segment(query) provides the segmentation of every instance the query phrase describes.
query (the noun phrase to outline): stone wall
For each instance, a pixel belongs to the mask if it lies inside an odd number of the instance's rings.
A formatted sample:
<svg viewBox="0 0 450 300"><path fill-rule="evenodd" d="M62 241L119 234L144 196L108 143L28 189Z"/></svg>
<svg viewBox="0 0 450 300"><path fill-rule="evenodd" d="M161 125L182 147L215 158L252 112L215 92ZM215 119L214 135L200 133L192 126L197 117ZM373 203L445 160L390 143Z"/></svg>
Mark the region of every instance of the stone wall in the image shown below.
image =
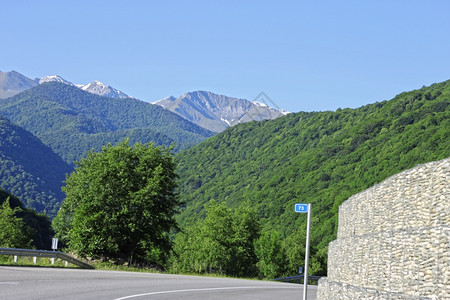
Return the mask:
<svg viewBox="0 0 450 300"><path fill-rule="evenodd" d="M421 165L393 176L373 187L351 197L339 207L339 222L337 239L329 244L328 263L328 277L319 280L318 298L323 300L336 299L450 299L450 158Z"/></svg>

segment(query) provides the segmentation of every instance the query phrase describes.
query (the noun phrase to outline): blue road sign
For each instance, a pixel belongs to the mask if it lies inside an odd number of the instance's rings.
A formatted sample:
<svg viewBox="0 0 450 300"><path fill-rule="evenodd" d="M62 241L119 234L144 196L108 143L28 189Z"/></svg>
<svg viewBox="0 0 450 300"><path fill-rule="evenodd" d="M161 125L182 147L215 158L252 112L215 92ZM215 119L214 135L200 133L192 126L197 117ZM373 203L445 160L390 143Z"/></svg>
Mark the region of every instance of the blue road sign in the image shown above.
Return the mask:
<svg viewBox="0 0 450 300"><path fill-rule="evenodd" d="M304 203L296 203L295 206L295 212L300 213L307 213L308 211L308 204Z"/></svg>

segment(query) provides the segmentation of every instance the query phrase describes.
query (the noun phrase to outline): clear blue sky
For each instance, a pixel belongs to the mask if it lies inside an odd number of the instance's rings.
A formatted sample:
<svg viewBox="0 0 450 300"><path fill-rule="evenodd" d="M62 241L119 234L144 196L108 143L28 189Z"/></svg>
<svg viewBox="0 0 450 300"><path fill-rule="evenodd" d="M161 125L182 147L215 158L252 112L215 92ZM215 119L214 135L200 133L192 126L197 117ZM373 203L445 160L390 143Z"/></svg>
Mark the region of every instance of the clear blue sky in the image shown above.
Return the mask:
<svg viewBox="0 0 450 300"><path fill-rule="evenodd" d="M70 81L82 84L99 80L139 99L152 102L171 95L178 96L188 91L203 90L251 100L263 91L280 107L293 112L302 111L333 110L346 107L355 107L392 98L399 93L450 79L450 1L444 0L417 1L413 0L335 1L235 1L231 0L179 1L94 1L48 1L0 0L0 71L15 70L31 78L57 74Z"/></svg>

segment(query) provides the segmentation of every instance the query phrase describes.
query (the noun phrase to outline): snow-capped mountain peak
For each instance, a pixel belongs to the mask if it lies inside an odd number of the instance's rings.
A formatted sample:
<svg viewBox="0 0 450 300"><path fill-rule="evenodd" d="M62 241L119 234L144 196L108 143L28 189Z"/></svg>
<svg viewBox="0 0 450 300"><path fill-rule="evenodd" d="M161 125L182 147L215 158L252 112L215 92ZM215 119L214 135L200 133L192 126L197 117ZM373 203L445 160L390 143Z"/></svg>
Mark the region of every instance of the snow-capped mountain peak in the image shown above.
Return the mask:
<svg viewBox="0 0 450 300"><path fill-rule="evenodd" d="M202 127L215 132L220 132L231 126L241 123L252 121L258 121L268 119L274 119L289 113L286 111L270 107L268 104L256 101L252 102L247 100L219 95L205 91L196 91L183 94L178 99L172 96L152 103L161 106Z"/></svg>
<svg viewBox="0 0 450 300"><path fill-rule="evenodd" d="M50 75L48 76L43 77L39 80L39 84L42 84L48 82L58 82L73 86L75 86L76 85L66 80L60 76L58 75Z"/></svg>
<svg viewBox="0 0 450 300"><path fill-rule="evenodd" d="M108 86L101 82L97 80L94 81L86 85L82 85L82 89L85 90L90 89L88 88L95 89L104 89L108 88Z"/></svg>
<svg viewBox="0 0 450 300"><path fill-rule="evenodd" d="M121 91L116 89L97 80L85 85L79 84L75 84L64 79L58 75L53 75L49 76L45 76L39 80L39 84L47 82L60 82L68 85L75 86L85 91L102 96L113 98L126 98L131 97Z"/></svg>
<svg viewBox="0 0 450 300"><path fill-rule="evenodd" d="M266 107L270 107L265 103L263 103L256 101L252 101L252 103L258 106Z"/></svg>

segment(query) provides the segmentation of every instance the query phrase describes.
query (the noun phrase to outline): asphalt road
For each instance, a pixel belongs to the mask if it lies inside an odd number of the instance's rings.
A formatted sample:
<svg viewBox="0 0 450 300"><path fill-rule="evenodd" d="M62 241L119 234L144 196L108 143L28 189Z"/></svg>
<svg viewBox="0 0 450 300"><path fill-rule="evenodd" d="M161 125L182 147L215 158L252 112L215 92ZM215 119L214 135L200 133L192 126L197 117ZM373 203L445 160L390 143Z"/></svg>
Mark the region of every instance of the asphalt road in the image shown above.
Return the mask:
<svg viewBox="0 0 450 300"><path fill-rule="evenodd" d="M18 267L0 266L0 299L5 300L69 299L122 300L129 299L138 300L155 299L159 300L164 299L243 299L247 300L252 299L258 300L271 299L281 300L302 299L303 285L275 282L190 276L129 272L122 272L72 269L40 268ZM316 300L316 286L308 286L308 300Z"/></svg>

